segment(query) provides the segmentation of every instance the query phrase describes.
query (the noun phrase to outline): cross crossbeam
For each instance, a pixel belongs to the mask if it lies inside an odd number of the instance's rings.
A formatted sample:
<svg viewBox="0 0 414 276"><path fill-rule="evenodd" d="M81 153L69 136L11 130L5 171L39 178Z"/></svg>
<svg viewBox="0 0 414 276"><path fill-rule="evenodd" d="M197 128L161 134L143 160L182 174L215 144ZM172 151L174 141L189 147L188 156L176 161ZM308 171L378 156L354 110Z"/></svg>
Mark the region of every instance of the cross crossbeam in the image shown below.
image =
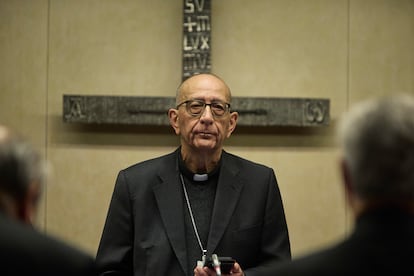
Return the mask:
<svg viewBox="0 0 414 276"><path fill-rule="evenodd" d="M168 109L175 106L175 98L171 97L144 97L122 96L93 96L71 95L63 95L63 118L65 122L74 123L99 124L124 124L128 125L132 124L141 125L169 125L167 114ZM269 98L234 97L232 101L232 110L239 112L239 118L238 125L245 126L325 126L329 124L329 109L330 105L329 100L325 99L293 98Z"/></svg>

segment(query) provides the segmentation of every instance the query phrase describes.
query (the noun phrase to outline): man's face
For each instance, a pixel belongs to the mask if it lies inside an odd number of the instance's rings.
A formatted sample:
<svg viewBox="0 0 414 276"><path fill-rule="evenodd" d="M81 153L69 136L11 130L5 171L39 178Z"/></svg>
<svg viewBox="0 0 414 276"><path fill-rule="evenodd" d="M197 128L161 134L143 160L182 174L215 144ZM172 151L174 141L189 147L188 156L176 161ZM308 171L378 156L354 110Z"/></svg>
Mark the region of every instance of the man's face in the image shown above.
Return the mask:
<svg viewBox="0 0 414 276"><path fill-rule="evenodd" d="M169 110L171 123L175 130L176 134L181 136L181 143L184 149L189 148L201 151L208 151L221 149L225 139L229 137L233 131L235 127L237 119L237 112L230 113L228 108L221 117L217 111L215 114L210 105L205 106L199 115L191 114L190 103L188 102L181 105L177 109ZM226 104L229 103L230 95L227 87L222 81L211 75L197 75L187 80L182 86L180 98L180 103L190 100L197 100L208 104L213 103L222 104L227 108Z"/></svg>

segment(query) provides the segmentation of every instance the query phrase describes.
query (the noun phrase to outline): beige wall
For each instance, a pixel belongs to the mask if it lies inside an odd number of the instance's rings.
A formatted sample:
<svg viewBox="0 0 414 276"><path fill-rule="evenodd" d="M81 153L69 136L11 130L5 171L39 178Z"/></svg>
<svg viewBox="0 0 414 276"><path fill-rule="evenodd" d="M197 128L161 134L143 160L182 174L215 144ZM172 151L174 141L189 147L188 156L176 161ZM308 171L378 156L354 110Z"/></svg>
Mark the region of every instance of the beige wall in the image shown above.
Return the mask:
<svg viewBox="0 0 414 276"><path fill-rule="evenodd" d="M49 0L0 0L0 121L18 129L33 141L53 167L44 195L38 221L41 228L95 254L116 176L119 170L131 164L172 151L178 142L172 131L138 127L90 127L62 123L62 94L108 95L173 96L181 77L182 0ZM335 125L340 115L353 103L368 97L399 92L414 92L414 0L212 0L212 71L227 80L235 96L304 97L322 97L331 99L331 127L311 129L272 129L259 132L254 128L236 132L226 145L228 151L275 168L283 196L294 255L302 254L343 237L351 227L351 216L345 204L337 168L338 153L334 139Z"/></svg>

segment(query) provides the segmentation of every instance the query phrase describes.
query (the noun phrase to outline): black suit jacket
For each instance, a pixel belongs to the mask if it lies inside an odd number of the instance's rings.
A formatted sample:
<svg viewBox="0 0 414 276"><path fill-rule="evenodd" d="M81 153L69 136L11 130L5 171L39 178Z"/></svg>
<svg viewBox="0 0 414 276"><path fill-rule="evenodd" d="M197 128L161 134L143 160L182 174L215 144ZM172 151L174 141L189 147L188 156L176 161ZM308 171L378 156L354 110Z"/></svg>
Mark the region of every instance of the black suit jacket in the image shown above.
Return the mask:
<svg viewBox="0 0 414 276"><path fill-rule="evenodd" d="M137 164L121 171L117 178L100 244L97 254L97 264L102 275L124 275L179 276L186 275L187 264L184 225L184 199L179 176L178 149L171 154ZM237 260L249 276L254 276L256 271L260 271L260 266L290 258L290 246L287 227L282 202L273 169L246 160L223 151L220 171L207 246L208 254L216 253L220 256L230 256Z"/></svg>
<svg viewBox="0 0 414 276"><path fill-rule="evenodd" d="M414 275L414 215L406 213L395 208L386 208L366 213L357 220L355 228L352 234L346 239L333 246L299 258L295 258L292 262L285 262L275 266L263 272L259 275L292 276L341 276L394 275Z"/></svg>
<svg viewBox="0 0 414 276"><path fill-rule="evenodd" d="M41 233L34 229L17 221L8 218L0 213L0 275L9 276L21 275L34 276L87 276L96 275L95 264L92 257L56 239Z"/></svg>

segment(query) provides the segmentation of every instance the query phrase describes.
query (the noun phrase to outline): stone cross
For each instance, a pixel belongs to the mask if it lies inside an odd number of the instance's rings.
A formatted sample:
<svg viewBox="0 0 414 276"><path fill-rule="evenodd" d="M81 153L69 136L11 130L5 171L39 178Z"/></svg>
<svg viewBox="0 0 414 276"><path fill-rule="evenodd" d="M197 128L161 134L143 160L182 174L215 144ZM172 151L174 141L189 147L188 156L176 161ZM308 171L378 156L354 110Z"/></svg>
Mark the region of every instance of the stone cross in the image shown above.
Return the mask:
<svg viewBox="0 0 414 276"><path fill-rule="evenodd" d="M63 95L63 121L69 123L95 124L148 125L170 125L166 115L168 109L175 106L175 99L171 97L92 96L71 94L73 95ZM243 97L242 97L233 97L231 105L232 110L238 111L240 115L238 125L243 126L262 126L266 127L279 126L296 126L300 127L317 126L325 126L329 124L330 119L329 115L330 103L328 99L296 98ZM182 76L183 80L197 73L209 73L211 69L211 60L210 56L211 44L211 0L183 0Z"/></svg>

